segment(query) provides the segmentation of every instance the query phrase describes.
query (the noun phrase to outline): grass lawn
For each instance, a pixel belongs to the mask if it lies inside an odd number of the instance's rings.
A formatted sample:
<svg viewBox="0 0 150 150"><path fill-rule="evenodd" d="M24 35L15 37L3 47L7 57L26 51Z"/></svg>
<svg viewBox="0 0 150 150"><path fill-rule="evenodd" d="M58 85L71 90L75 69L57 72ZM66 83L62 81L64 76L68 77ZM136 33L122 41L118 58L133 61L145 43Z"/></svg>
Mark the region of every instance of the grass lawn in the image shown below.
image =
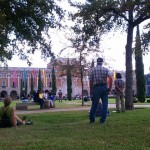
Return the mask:
<svg viewBox="0 0 150 150"><path fill-rule="evenodd" d="M80 100L76 100L68 101L69 100L65 101L64 99L62 103L59 103L58 99L57 101L56 99L55 104L56 108L75 108L83 106L82 105L82 101ZM109 98L108 100L109 104L115 104L115 98ZM14 101L13 99L11 106L14 106L14 108L19 101L20 104L21 100L16 100ZM34 106L29 106L29 109L38 109L41 107L38 105ZM91 106L91 101L87 101L89 102L84 102L84 107L89 106ZM150 103L144 102L146 103L141 103L139 102L134 104L137 104L135 105L140 104L138 105L142 104L143 105L150 104ZM0 103L0 107L3 106L3 102L1 100Z"/></svg>
<svg viewBox="0 0 150 150"><path fill-rule="evenodd" d="M74 100L70 101L66 100L67 101L63 100L63 103L59 103L59 101L58 100L54 101L57 102L55 103L61 106L65 105L64 107L66 107L66 105L64 104L71 105L77 105L81 106L82 104L82 100ZM23 101L19 100L13 100L11 105L14 106L16 106L16 102L17 104L19 101L19 103ZM115 103L115 99L113 98L109 98L108 101L109 99L109 103ZM92 104L91 103L91 101L88 101L83 103L86 105ZM0 101L0 107L3 106L3 101Z"/></svg>
<svg viewBox="0 0 150 150"><path fill-rule="evenodd" d="M70 101L66 100L68 101L63 100L62 104L61 102L60 104L58 100L55 101L56 108L75 108L83 106L82 105L82 101L80 100ZM16 103L21 103L21 101L19 100L14 100L16 101L12 101L11 106L16 107ZM89 102L84 102L84 106L86 107L87 106L91 106L91 101L87 101ZM39 110L40 106L38 105L34 106L30 106L28 107L35 109L33 108L37 109L38 108ZM0 107L2 107L4 105L3 102L0 102Z"/></svg>
<svg viewBox="0 0 150 150"><path fill-rule="evenodd" d="M146 108L144 109L136 109L131 111L127 111L124 113L112 113L108 116L106 125L99 125L99 118L96 118L96 122L93 124L89 124L88 113L87 111L82 111L60 112L54 112L38 114L31 114L25 115L35 123L32 125L27 125L21 126L17 129L12 128L4 129L0 129L0 150L53 150L108 150L150 150L150 141L149 143L150 137L150 108ZM22 117L22 115L19 116Z"/></svg>

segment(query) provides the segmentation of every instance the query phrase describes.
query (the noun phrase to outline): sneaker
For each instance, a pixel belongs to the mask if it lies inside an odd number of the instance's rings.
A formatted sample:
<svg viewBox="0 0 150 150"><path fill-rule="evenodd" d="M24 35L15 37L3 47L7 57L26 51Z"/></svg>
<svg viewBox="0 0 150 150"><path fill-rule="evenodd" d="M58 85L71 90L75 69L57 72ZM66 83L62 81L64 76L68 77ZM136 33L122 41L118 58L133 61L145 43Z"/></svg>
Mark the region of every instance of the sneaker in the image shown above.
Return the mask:
<svg viewBox="0 0 150 150"><path fill-rule="evenodd" d="M33 122L26 122L25 125L29 125L33 124Z"/></svg>
<svg viewBox="0 0 150 150"><path fill-rule="evenodd" d="M112 114L109 112L108 111L107 116L110 116Z"/></svg>
<svg viewBox="0 0 150 150"><path fill-rule="evenodd" d="M33 124L33 121L32 123L29 119L25 124L25 125L29 125Z"/></svg>

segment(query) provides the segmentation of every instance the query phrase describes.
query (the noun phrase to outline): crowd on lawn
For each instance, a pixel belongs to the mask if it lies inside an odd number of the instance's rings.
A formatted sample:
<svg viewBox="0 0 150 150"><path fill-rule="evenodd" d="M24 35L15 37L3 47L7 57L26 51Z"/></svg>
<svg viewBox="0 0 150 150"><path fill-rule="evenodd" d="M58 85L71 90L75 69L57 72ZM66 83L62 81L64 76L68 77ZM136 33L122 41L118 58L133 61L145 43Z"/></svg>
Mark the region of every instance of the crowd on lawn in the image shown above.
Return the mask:
<svg viewBox="0 0 150 150"><path fill-rule="evenodd" d="M0 128L10 127L14 127L16 128L21 125L27 124L28 125L33 123L29 121L26 121L26 117L20 118L15 114L15 110L14 107L10 106L12 100L10 96L6 96L4 100L4 106L0 108ZM43 109L44 107L48 108L52 108L55 107L55 100L56 94L54 92L47 90L44 91L44 92L41 90L36 91L38 92L34 91L32 96L28 97L29 100L33 99L34 102L38 102L40 105L40 109ZM62 94L61 89L58 94L59 96L59 101L62 102ZM24 96L23 101L28 98L26 97L25 98Z"/></svg>
<svg viewBox="0 0 150 150"><path fill-rule="evenodd" d="M33 97L32 95L34 102L38 102L40 105L40 109L43 109L45 105L46 108L53 108L54 106L55 96L56 98L55 94L56 95L54 92L47 90L44 91L44 92L41 90L36 91L38 92L34 91L33 93Z"/></svg>
<svg viewBox="0 0 150 150"><path fill-rule="evenodd" d="M90 123L94 123L95 121L95 116L98 116L97 111L99 111L100 120L100 123L105 123L106 119L106 118L109 114L108 107L108 95L111 91L112 85L112 81L113 83L111 72L106 68L102 66L103 60L102 58L98 58L97 61L97 66L91 69L90 76L89 74L90 88L90 94L92 102L91 108L89 112L89 117ZM6 97L4 101L4 105L0 110L0 116L1 118L0 123L0 127L4 127L3 121L5 120L9 120L8 122L8 126L12 126L17 127L17 125L25 124L24 120L19 118L15 113L15 112L14 108L10 107L11 99L10 97ZM38 102L40 105L40 109L43 109L44 107L49 108L54 107L55 103L54 104L56 97L56 93L53 92L48 90L43 91L41 90L36 91L38 92L34 91L32 97L34 101L34 102ZM116 79L114 82L115 86L116 104L116 112L123 112L125 111L124 100L124 88L125 84L122 78L120 73L116 73ZM59 97L59 102L62 102L62 94L61 89L58 93ZM101 99L101 103L99 102Z"/></svg>

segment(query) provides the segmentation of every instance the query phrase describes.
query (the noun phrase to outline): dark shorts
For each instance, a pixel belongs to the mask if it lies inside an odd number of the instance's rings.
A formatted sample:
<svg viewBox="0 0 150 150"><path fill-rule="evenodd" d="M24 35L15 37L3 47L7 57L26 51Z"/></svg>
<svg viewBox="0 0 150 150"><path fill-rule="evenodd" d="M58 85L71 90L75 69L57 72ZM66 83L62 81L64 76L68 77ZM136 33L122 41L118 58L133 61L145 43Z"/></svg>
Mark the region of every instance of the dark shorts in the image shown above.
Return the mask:
<svg viewBox="0 0 150 150"><path fill-rule="evenodd" d="M22 125L22 122L17 121L17 126L18 126Z"/></svg>

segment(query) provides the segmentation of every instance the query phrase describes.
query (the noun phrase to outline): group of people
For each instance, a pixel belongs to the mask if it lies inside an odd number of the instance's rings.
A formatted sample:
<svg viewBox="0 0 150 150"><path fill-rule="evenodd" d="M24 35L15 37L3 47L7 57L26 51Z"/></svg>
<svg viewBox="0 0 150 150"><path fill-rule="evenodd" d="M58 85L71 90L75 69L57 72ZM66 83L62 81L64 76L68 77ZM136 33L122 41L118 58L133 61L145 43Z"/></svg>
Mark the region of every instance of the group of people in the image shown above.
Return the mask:
<svg viewBox="0 0 150 150"><path fill-rule="evenodd" d="M97 109L100 99L102 103L102 108L100 120L100 124L106 123L105 122L108 115L108 94L110 94L112 86L113 79L110 70L102 66L103 62L103 58L98 58L97 61L97 66L92 68L89 76L90 86L90 92L92 103L91 108L89 113L89 117L90 123L94 123ZM9 118L7 124L9 126L17 127L17 125L25 124L25 121L17 116L13 107L10 107L11 99L10 97L6 97L4 101L4 105L0 110L0 118L1 116L0 128L2 125L1 121L2 123L3 118L7 116ZM116 73L116 79L114 82L115 86L116 104L116 111L119 112L123 112L125 111L124 98L124 94L123 92L125 84L122 78L120 73ZM54 107L55 93L52 92L47 90L43 92L43 91L38 90L38 91L33 93L33 98L35 102L39 102L41 110L43 108L45 103L47 103L48 108L53 107ZM59 96L59 102L62 102L62 94L61 89L58 94ZM121 108L120 105L120 100L121 102Z"/></svg>
<svg viewBox="0 0 150 150"><path fill-rule="evenodd" d="M92 68L89 76L90 92L92 103L90 111L89 116L90 123L94 123L95 121L96 112L99 104L100 99L102 103L102 109L99 122L101 124L105 123L107 115L108 115L108 95L110 94L112 87L112 83L113 81L111 71L105 67L102 66L103 62L103 60L102 58L98 58L97 61L97 66ZM116 73L116 79L114 82L115 86L116 104L116 112L123 112L125 111L124 98L124 94L123 92L125 85L124 81L123 81L120 73ZM120 104L120 100L121 102L121 107Z"/></svg>
<svg viewBox="0 0 150 150"><path fill-rule="evenodd" d="M10 105L12 101L11 97L9 96L7 96L4 100L4 106L0 108L0 128L11 127L17 128L17 126L21 125L30 124L33 122L26 121L26 117L20 118L17 114L16 116L14 107L10 106ZM54 107L55 94L54 93L50 91L45 91L43 92L39 90L36 93L34 90L33 97L33 98L35 102L39 102L41 110L44 106L45 104L45 102L48 108L53 107Z"/></svg>
<svg viewBox="0 0 150 150"><path fill-rule="evenodd" d="M44 105L48 108L54 107L55 96L56 94L54 92L46 90L43 92L42 90L38 90L36 93L34 90L33 97L34 102L38 102L40 105L40 109L43 109L44 107Z"/></svg>

